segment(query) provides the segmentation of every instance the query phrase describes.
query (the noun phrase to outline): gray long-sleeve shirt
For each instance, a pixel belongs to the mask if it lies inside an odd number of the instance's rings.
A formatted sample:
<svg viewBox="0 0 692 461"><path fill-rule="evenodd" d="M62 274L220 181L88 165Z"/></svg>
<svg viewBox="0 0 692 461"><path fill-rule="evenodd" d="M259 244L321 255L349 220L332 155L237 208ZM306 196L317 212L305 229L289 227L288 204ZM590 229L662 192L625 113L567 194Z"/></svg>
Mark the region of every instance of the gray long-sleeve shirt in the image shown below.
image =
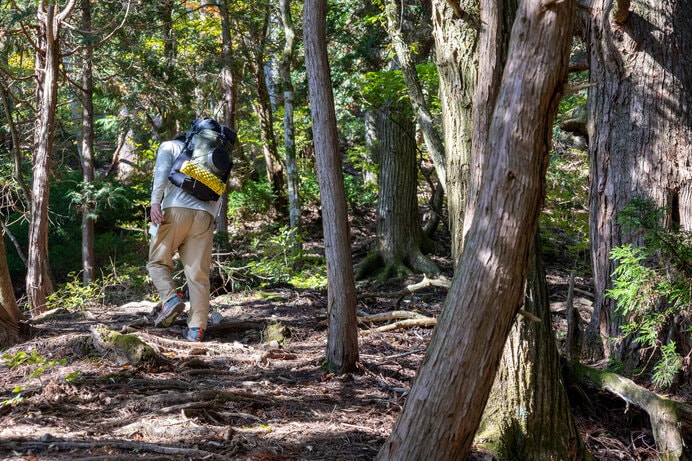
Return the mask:
<svg viewBox="0 0 692 461"><path fill-rule="evenodd" d="M171 168L173 162L184 146L184 142L174 140L161 143L157 152L151 196L151 204L160 203L162 209L173 207L181 207L206 211L215 217L217 215L220 205L220 200L214 201L202 201L171 183L168 178Z"/></svg>

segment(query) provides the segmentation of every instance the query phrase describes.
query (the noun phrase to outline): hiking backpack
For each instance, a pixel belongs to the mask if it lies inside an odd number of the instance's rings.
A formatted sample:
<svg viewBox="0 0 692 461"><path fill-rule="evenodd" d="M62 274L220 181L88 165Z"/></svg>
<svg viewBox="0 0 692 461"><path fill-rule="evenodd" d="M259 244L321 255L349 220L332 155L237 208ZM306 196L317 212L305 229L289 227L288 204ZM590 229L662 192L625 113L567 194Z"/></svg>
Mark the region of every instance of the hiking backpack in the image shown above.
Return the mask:
<svg viewBox="0 0 692 461"><path fill-rule="evenodd" d="M231 152L237 136L235 131L209 118L194 120L186 135L183 149L174 161L168 179L175 185L203 201L216 201L225 190L226 184L232 167Z"/></svg>

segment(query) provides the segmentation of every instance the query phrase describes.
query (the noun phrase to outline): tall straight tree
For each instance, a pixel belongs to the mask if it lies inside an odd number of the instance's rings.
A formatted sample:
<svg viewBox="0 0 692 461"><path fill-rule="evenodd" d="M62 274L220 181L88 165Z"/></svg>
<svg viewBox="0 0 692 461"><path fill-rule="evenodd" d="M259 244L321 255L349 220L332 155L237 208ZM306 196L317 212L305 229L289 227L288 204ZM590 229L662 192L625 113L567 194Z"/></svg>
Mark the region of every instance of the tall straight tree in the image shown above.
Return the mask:
<svg viewBox="0 0 692 461"><path fill-rule="evenodd" d="M342 372L355 371L358 355L356 305L357 301L352 261L347 207L341 159L339 153L336 118L327 51L326 22L327 0L305 0L303 20L305 58L315 149L315 153L321 197L325 253L327 266L328 288L328 339L326 361Z"/></svg>
<svg viewBox="0 0 692 461"><path fill-rule="evenodd" d="M376 235L377 239L377 250L365 258L359 269L358 279L374 267L381 271L378 275L382 280L391 277L401 277L412 272L436 275L440 272L439 267L429 258L423 254L425 240L420 221L417 194L417 181L415 128L410 106L404 101L389 99L382 103L375 115L375 125L377 157L379 161L377 217Z"/></svg>
<svg viewBox="0 0 692 461"><path fill-rule="evenodd" d="M94 119L93 96L93 73L92 69L93 53L91 0L81 0L81 5L82 18L81 31L84 37L84 47L82 53L82 116L80 157L82 170L82 180L86 198L82 204L82 271L83 283L87 285L94 280L94 211L90 205L93 201L89 199L89 191L95 177L93 158L94 154Z"/></svg>
<svg viewBox="0 0 692 461"><path fill-rule="evenodd" d="M295 142L294 111L294 87L291 75L296 38L289 0L280 0L280 10L284 33L284 46L279 67L283 86L284 118L284 144L288 191L289 220L291 229L295 237L300 228L301 212L299 189L299 179ZM297 247L299 240L295 238Z"/></svg>
<svg viewBox="0 0 692 461"><path fill-rule="evenodd" d="M591 85L588 101L589 122L590 188L590 234L595 300L589 331L590 345L600 345L607 354L623 360L628 368L639 365L635 348L621 348L614 339L619 337L623 317L615 314L614 301L604 295L611 286L611 275L616 267L609 254L613 248L628 243L638 244L639 235L626 235L616 221L618 213L635 197L651 199L656 205L667 210L666 225L689 222L690 205L684 201L692 187L692 166L690 162L690 147L692 143L692 68L689 58L692 54L692 0L669 0L654 2L639 0L594 0L590 6L590 20L588 33Z"/></svg>
<svg viewBox="0 0 692 461"><path fill-rule="evenodd" d="M222 50L222 54L223 62L221 72L221 85L223 93L224 121L225 125L235 130L237 126L235 122L238 105L237 101L238 97L238 81L234 66L232 48L233 47L227 0L220 0L218 4L221 20ZM220 235L226 235L228 228L228 190L223 196L220 209L216 221L216 228ZM228 243L227 239L224 243Z"/></svg>
<svg viewBox="0 0 692 461"><path fill-rule="evenodd" d="M34 138L34 154L32 170L31 209L30 218L28 268L26 279L26 288L32 315L45 311L47 297L53 290L48 261L48 214L50 173L58 94L59 65L61 60L60 41L60 31L64 21L72 12L75 6L76 0L69 0L61 10L53 1L40 0L37 12L37 39L35 68L37 81L37 117Z"/></svg>
<svg viewBox="0 0 692 461"><path fill-rule="evenodd" d="M552 2L524 0L519 7L512 31L507 60L487 135L488 143L484 156L476 208L441 316L404 408L390 436L378 454L377 460L467 459L513 320L523 301L524 286L544 191L544 179L547 162L546 152L551 138L553 120L568 65L575 1Z"/></svg>

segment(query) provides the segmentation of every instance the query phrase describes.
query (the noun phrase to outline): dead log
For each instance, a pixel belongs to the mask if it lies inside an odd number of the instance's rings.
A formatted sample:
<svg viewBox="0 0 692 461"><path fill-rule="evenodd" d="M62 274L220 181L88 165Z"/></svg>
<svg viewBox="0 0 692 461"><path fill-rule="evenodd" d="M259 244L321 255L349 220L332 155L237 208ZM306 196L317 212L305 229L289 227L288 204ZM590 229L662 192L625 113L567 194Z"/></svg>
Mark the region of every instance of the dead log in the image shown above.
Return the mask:
<svg viewBox="0 0 692 461"><path fill-rule="evenodd" d="M619 375L575 362L570 362L569 367L569 373L572 379L583 386L610 392L621 398L629 404L637 406L647 413L650 419L653 434L661 461L688 461L687 451L684 445L683 434L688 434L692 432L692 406L685 403L668 399L638 385L633 381Z"/></svg>

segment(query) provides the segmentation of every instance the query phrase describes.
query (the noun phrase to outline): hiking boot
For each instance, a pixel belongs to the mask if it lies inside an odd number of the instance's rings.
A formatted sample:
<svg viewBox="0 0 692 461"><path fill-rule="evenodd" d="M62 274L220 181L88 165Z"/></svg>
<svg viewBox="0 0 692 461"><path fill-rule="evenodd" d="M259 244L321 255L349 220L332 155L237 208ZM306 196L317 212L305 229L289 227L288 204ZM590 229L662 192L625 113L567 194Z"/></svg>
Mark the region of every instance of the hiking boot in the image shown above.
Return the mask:
<svg viewBox="0 0 692 461"><path fill-rule="evenodd" d="M190 328L186 327L183 331L183 336L187 341L194 342L198 342L202 341L204 334L204 329L198 328Z"/></svg>
<svg viewBox="0 0 692 461"><path fill-rule="evenodd" d="M179 314L184 310L185 306L179 295L175 295L165 302L162 306L162 308L154 323L154 327L156 328L160 327L165 328L169 327L174 321L178 314Z"/></svg>

